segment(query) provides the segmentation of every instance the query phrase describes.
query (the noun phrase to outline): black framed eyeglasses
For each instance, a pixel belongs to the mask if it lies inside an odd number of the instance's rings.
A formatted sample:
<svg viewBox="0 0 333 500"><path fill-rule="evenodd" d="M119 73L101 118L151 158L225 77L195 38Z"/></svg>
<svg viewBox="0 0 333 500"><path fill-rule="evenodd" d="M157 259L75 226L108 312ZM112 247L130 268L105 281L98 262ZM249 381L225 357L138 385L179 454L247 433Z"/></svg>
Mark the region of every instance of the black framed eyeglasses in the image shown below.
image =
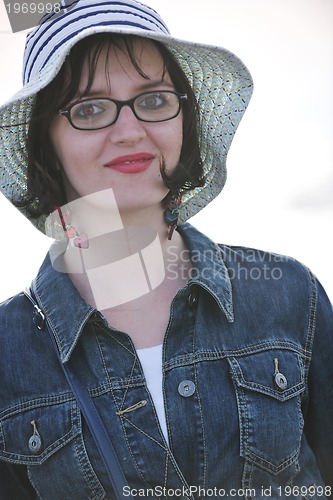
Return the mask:
<svg viewBox="0 0 333 500"><path fill-rule="evenodd" d="M58 111L58 114L66 117L71 125L76 129L81 130L95 130L107 127L115 123L123 106L129 106L137 119L144 122L161 122L173 119L179 114L183 104L187 99L187 94L182 94L174 91L164 90L155 90L142 93L128 100L116 100L108 98L87 98L74 103L69 106Z"/></svg>

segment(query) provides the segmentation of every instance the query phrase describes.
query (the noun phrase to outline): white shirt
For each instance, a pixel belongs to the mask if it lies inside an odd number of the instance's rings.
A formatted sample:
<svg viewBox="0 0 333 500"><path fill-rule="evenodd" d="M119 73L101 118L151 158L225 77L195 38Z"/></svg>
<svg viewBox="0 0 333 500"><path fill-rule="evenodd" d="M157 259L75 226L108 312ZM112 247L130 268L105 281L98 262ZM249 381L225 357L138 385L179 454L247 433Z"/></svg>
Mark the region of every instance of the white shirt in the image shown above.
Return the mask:
<svg viewBox="0 0 333 500"><path fill-rule="evenodd" d="M162 431L167 442L168 440L166 421L162 385L162 381L163 377L162 372L162 344L155 346L136 350L143 369L147 385L153 400L159 421Z"/></svg>

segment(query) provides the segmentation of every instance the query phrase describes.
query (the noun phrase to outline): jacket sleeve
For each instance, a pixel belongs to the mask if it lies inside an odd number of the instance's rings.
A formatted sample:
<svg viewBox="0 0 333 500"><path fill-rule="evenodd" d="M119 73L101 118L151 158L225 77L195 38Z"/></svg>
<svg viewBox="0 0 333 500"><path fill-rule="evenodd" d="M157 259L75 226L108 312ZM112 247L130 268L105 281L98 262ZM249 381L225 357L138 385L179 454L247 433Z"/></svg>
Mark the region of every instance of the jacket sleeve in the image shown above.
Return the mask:
<svg viewBox="0 0 333 500"><path fill-rule="evenodd" d="M307 411L305 415L305 431L307 439L316 457L319 468L323 479L326 485L333 487L333 314L332 305L319 283L318 288L318 299L316 315L316 326L313 341L312 354L309 371L308 388L309 401Z"/></svg>
<svg viewBox="0 0 333 500"><path fill-rule="evenodd" d="M0 500L36 500L37 496L36 491L32 487L27 475L27 470L25 466L21 465L14 465L0 460Z"/></svg>

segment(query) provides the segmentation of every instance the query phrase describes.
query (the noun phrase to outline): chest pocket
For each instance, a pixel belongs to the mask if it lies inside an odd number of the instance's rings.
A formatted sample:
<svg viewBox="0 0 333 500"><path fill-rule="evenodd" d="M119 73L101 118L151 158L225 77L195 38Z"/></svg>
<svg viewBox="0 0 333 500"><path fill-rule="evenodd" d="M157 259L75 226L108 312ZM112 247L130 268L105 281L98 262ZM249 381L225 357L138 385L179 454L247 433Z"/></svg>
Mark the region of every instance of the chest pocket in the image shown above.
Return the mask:
<svg viewBox="0 0 333 500"><path fill-rule="evenodd" d="M6 417L2 418L0 422L1 431L0 444L1 442L0 457L11 462L26 465L37 465L42 463L58 450L71 441L80 430L80 417L75 402L71 401L64 402L60 404L43 405L43 401L35 401L21 406L16 409L12 408L10 414Z"/></svg>
<svg viewBox="0 0 333 500"><path fill-rule="evenodd" d="M0 422L0 459L13 463L27 466L29 471L29 479L41 498L56 500L68 498L74 498L97 499L104 498L105 494L92 468L88 458L82 436L82 425L80 413L76 402L66 396L40 398L12 408L3 413ZM50 477L52 477L52 484L50 488Z"/></svg>
<svg viewBox="0 0 333 500"><path fill-rule="evenodd" d="M287 468L293 469L293 474L297 469L297 460L300 448L303 425L303 419L301 408L300 394L305 390L304 367L301 357L295 352L290 350L278 350L273 349L238 357L229 357L228 361L230 365L236 392L240 426L240 454L252 464L275 475L281 474L288 478Z"/></svg>

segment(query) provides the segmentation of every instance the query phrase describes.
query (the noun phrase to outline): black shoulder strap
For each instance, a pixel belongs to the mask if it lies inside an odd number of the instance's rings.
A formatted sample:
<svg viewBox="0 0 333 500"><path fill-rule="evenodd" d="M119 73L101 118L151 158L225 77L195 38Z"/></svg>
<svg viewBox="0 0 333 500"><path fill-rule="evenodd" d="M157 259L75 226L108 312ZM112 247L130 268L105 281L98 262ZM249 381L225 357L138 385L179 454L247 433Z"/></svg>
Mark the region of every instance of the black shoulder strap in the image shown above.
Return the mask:
<svg viewBox="0 0 333 500"><path fill-rule="evenodd" d="M40 330L46 325L56 352L65 375L91 433L107 471L116 498L119 500L124 498L124 487L128 485L123 473L113 446L106 431L105 427L89 394L88 390L82 383L68 363L62 363L57 345L54 337L50 329L47 319L40 308L32 293L31 289L26 289L25 294L34 306L34 317L33 321ZM127 487L126 498L133 500L132 496L128 495L129 490Z"/></svg>

